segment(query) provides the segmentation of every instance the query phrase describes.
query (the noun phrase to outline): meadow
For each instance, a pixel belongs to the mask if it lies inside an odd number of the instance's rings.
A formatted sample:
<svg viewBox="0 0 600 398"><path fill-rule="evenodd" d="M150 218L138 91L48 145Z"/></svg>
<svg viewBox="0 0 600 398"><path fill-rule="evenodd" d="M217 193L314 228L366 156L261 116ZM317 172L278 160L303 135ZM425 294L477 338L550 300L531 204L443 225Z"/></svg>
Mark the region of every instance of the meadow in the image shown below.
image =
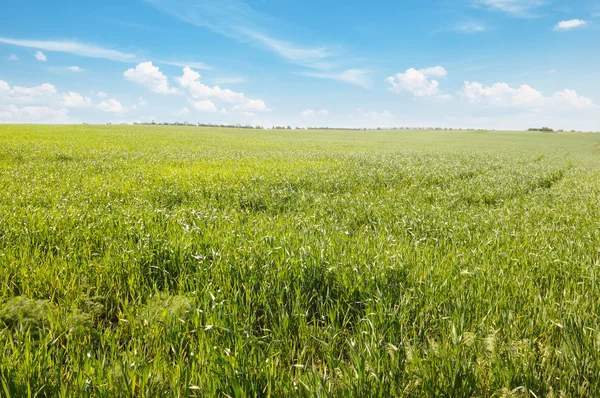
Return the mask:
<svg viewBox="0 0 600 398"><path fill-rule="evenodd" d="M0 397L47 397L346 396L383 397L600 397L600 134L481 131L349 131L251 130L162 126L58 126L0 125Z"/></svg>

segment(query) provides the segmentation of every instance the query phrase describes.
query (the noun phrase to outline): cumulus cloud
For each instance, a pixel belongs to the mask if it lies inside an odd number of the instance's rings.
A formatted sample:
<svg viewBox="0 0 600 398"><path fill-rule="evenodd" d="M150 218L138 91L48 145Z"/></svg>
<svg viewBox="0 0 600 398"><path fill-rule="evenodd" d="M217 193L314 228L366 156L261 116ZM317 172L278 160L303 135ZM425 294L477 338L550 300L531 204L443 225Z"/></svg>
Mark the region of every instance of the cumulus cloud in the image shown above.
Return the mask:
<svg viewBox="0 0 600 398"><path fill-rule="evenodd" d="M407 92L416 97L427 97L441 99L449 99L449 96L441 93L438 81L433 79L447 76L447 70L439 65L435 67L429 67L419 70L412 68L408 69L405 73L399 73L386 79L386 81L390 86L389 90L398 93Z"/></svg>
<svg viewBox="0 0 600 398"><path fill-rule="evenodd" d="M175 79L179 85L188 92L193 101L203 99L203 100L210 99L232 104L236 104L231 109L235 111L262 112L271 111L261 99L251 99L246 97L243 93L233 91L229 89L223 89L218 86L211 87L204 84L200 81L200 74L188 67L184 67L182 76Z"/></svg>
<svg viewBox="0 0 600 398"><path fill-rule="evenodd" d="M8 58L9 61L17 61L20 59L14 54L10 54Z"/></svg>
<svg viewBox="0 0 600 398"><path fill-rule="evenodd" d="M97 108L102 111L108 113L122 113L126 112L126 109L122 106L120 102L114 99L110 99L103 101L97 105Z"/></svg>
<svg viewBox="0 0 600 398"><path fill-rule="evenodd" d="M47 61L47 58L45 54L40 51L37 51L34 55L34 56L38 61L45 62Z"/></svg>
<svg viewBox="0 0 600 398"><path fill-rule="evenodd" d="M3 119L13 122L26 122L30 121L41 122L52 122L61 123L75 121L68 117L69 110L79 108L89 108L95 105L89 96L83 96L76 92L71 91L63 93L57 91L54 85L47 83L32 87L10 86L7 82L0 80L0 106ZM109 113L123 113L129 111L115 99L108 99L97 104L94 108Z"/></svg>
<svg viewBox="0 0 600 398"><path fill-rule="evenodd" d="M571 19L573 20L568 20L559 22L555 27L554 29L558 31L565 31L584 26L587 24L585 21L578 19Z"/></svg>
<svg viewBox="0 0 600 398"><path fill-rule="evenodd" d="M124 76L127 80L146 87L156 93L163 94L174 94L178 92L177 89L170 87L167 78L159 69L150 62L144 62L139 64L134 68L130 68L124 72Z"/></svg>
<svg viewBox="0 0 600 398"><path fill-rule="evenodd" d="M378 118L391 119L395 118L395 115L386 110L382 112L364 110L361 108L359 108L351 114L354 116L366 118Z"/></svg>
<svg viewBox="0 0 600 398"><path fill-rule="evenodd" d="M19 107L15 105L0 105L0 120L3 120L13 122L29 122L34 121L38 122L43 121L57 123L69 122L68 111L66 108L59 108L59 109L46 106L29 106Z"/></svg>
<svg viewBox="0 0 600 398"><path fill-rule="evenodd" d="M99 91L96 95L100 98L107 98L108 96L108 94L102 91Z"/></svg>
<svg viewBox="0 0 600 398"><path fill-rule="evenodd" d="M71 66L66 69L72 72L83 72L83 69L78 66Z"/></svg>
<svg viewBox="0 0 600 398"><path fill-rule="evenodd" d="M62 101L62 98L53 85L48 83L30 87L10 86L7 82L0 80L0 120L11 122L41 122L64 123L69 121L68 110Z"/></svg>
<svg viewBox="0 0 600 398"><path fill-rule="evenodd" d="M216 113L218 110L216 106L212 101L208 100L199 100L195 101L191 100L190 103L197 111L208 113Z"/></svg>
<svg viewBox="0 0 600 398"><path fill-rule="evenodd" d="M526 84L514 88L505 83L497 83L490 86L484 86L482 83L466 81L461 94L469 103L480 103L500 107L512 107L539 108L551 106L563 108L572 108L581 109L597 107L590 98L580 96L573 90L565 90L556 93L549 97L545 96L539 91Z"/></svg>
<svg viewBox="0 0 600 398"><path fill-rule="evenodd" d="M448 74L447 70L443 67L439 66L434 66L436 67L429 67L418 70L427 77L432 78L439 78L446 77Z"/></svg>
<svg viewBox="0 0 600 398"><path fill-rule="evenodd" d="M67 107L78 108L83 107L87 107L92 105L92 101L90 97L84 97L79 94L75 92L69 92L63 95L63 105Z"/></svg>
<svg viewBox="0 0 600 398"><path fill-rule="evenodd" d="M228 76L230 77L224 76L226 77L220 77L213 80L215 83L220 84L237 84L244 83L247 81L244 77L238 76Z"/></svg>
<svg viewBox="0 0 600 398"><path fill-rule="evenodd" d="M266 106L264 101L256 99L248 99L240 104L236 105L231 108L234 111L261 112L267 112L271 110Z"/></svg>
<svg viewBox="0 0 600 398"><path fill-rule="evenodd" d="M183 116L189 114L190 111L189 110L187 107L185 107L181 109L172 113L176 116Z"/></svg>
<svg viewBox="0 0 600 398"><path fill-rule="evenodd" d="M57 95L57 91L54 85L47 83L32 87L10 86L7 82L0 80L0 102L19 103L17 104L26 103L40 103L50 101Z"/></svg>
<svg viewBox="0 0 600 398"><path fill-rule="evenodd" d="M317 116L325 117L329 115L329 111L326 109L314 110L310 109L306 109L300 113L302 117L306 117Z"/></svg>
<svg viewBox="0 0 600 398"><path fill-rule="evenodd" d="M598 108L599 106L594 104L593 100L587 97L580 96L573 90L566 89L552 95L551 99L554 104L562 107L567 106L576 107L574 108L581 109Z"/></svg>
<svg viewBox="0 0 600 398"><path fill-rule="evenodd" d="M188 90L191 96L195 98L212 98L231 103L242 102L246 99L243 93L239 93L228 89L222 89L218 86L210 87L200 82L200 74L188 67L185 67L183 71L183 75L175 79L181 87Z"/></svg>

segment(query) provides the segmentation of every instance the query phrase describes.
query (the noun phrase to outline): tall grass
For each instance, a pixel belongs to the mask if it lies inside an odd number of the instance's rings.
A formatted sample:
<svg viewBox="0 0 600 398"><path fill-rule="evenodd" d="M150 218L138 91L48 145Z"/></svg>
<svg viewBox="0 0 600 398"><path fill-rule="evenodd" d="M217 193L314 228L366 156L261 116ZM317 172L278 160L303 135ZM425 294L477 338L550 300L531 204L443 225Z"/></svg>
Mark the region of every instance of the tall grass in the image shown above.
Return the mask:
<svg viewBox="0 0 600 398"><path fill-rule="evenodd" d="M136 126L0 126L0 396L141 396L438 396L455 397L596 396L600 394L600 200L600 135L493 132L359 132L265 131Z"/></svg>

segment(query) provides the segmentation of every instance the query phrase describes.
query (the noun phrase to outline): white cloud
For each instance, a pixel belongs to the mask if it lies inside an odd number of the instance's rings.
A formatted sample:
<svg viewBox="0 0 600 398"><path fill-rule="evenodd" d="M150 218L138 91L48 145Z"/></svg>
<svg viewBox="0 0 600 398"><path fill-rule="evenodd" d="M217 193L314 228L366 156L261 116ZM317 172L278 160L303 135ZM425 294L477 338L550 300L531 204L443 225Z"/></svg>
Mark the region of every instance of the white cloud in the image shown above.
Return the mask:
<svg viewBox="0 0 600 398"><path fill-rule="evenodd" d="M544 99L542 94L528 85L521 85L518 89L512 88L507 83L496 83L491 86L485 87L480 83L476 82L470 82L466 81L462 93L463 97L470 103L480 103L484 102L497 106L530 106L541 105Z"/></svg>
<svg viewBox="0 0 600 398"><path fill-rule="evenodd" d="M577 95L576 91L567 89L556 93L551 97L552 102L556 105L563 107L566 106L570 106L579 109L598 108L598 105L595 105L592 99L585 97Z"/></svg>
<svg viewBox="0 0 600 398"><path fill-rule="evenodd" d="M14 54L10 54L8 58L6 58L10 61L17 61L20 59Z"/></svg>
<svg viewBox="0 0 600 398"><path fill-rule="evenodd" d="M123 75L127 80L146 87L156 93L163 94L174 94L178 92L175 88L169 87L168 79L159 69L150 62L144 62L139 64L134 68L126 70Z"/></svg>
<svg viewBox="0 0 600 398"><path fill-rule="evenodd" d="M442 100L448 100L449 96L440 92L438 81L430 78L435 77L444 77L448 75L446 69L440 66L430 67L419 70L412 68L408 69L405 73L399 73L386 79L391 86L389 90L397 93L408 92L417 97L427 97L436 98Z"/></svg>
<svg viewBox="0 0 600 398"><path fill-rule="evenodd" d="M236 111L259 112L269 112L270 110L262 100L248 99L240 104L236 105L232 107L232 111Z"/></svg>
<svg viewBox="0 0 600 398"><path fill-rule="evenodd" d="M304 117L319 116L324 117L329 116L329 111L326 109L314 110L310 109L306 109L299 114Z"/></svg>
<svg viewBox="0 0 600 398"><path fill-rule="evenodd" d="M305 72L301 73L302 75L312 77L340 81L360 86L364 88L369 88L369 83L367 73L367 71L360 69L351 69L339 73L317 72Z"/></svg>
<svg viewBox="0 0 600 398"><path fill-rule="evenodd" d="M220 84L236 84L245 83L247 80L245 78L237 76L232 76L230 77L222 77L214 79L213 80L215 83Z"/></svg>
<svg viewBox="0 0 600 398"><path fill-rule="evenodd" d="M247 117L255 117L256 115L255 113L251 112L244 111L239 113L242 114L240 115Z"/></svg>
<svg viewBox="0 0 600 398"><path fill-rule="evenodd" d="M54 41L32 40L24 40L0 37L0 43L9 44L22 47L39 49L49 51L69 53L86 57L96 58L100 58L118 61L127 61L132 62L136 59L136 55L124 53L114 50L91 45L68 41Z"/></svg>
<svg viewBox="0 0 600 398"><path fill-rule="evenodd" d="M147 100L142 97L139 97L137 105L141 107L146 106L148 102L147 101Z"/></svg>
<svg viewBox="0 0 600 398"><path fill-rule="evenodd" d="M57 95L57 90L52 84L47 83L37 86L30 87L12 86L11 88L7 82L0 80L0 102L21 103L40 103L47 102Z"/></svg>
<svg viewBox="0 0 600 398"><path fill-rule="evenodd" d="M97 108L104 112L111 113L122 113L126 112L126 109L122 106L120 102L114 99L110 99L103 101L97 105Z"/></svg>
<svg viewBox="0 0 600 398"><path fill-rule="evenodd" d="M168 0L145 0L151 5L187 23L203 28L209 29L219 34L233 39L243 43L249 43L267 50L277 55L286 61L310 67L318 66L322 60L335 55L329 47L323 46L307 46L280 39L268 32L269 26L273 25L273 20L252 9L246 2L235 0L228 0L216 6L212 0L182 0L177 2Z"/></svg>
<svg viewBox="0 0 600 398"><path fill-rule="evenodd" d="M546 107L573 108L581 109L597 107L590 98L577 95L575 91L567 89L556 93L550 97L546 97L539 91L526 84L521 85L519 88L513 88L505 83L497 83L491 86L484 86L480 83L466 81L461 95L470 103L481 103L498 107L510 107L531 108L538 109Z"/></svg>
<svg viewBox="0 0 600 398"><path fill-rule="evenodd" d="M195 101L191 100L190 103L195 109L201 112L210 113L216 113L218 110L216 106L212 101L208 100L201 100Z"/></svg>
<svg viewBox="0 0 600 398"><path fill-rule="evenodd" d="M468 23L463 23L456 26L455 30L462 33L476 33L483 32L487 31L487 26L481 23L471 22L466 22Z"/></svg>
<svg viewBox="0 0 600 398"><path fill-rule="evenodd" d="M192 97L197 98L214 98L226 102L232 103L245 101L246 99L243 93L238 93L228 89L222 89L218 86L210 87L200 82L200 74L188 67L185 67L183 75L176 80L182 88L187 89Z"/></svg>
<svg viewBox="0 0 600 398"><path fill-rule="evenodd" d="M545 4L547 0L473 0L474 5L481 5L489 8L507 13L517 17L530 17L532 16L531 12L535 9Z"/></svg>
<svg viewBox="0 0 600 398"><path fill-rule="evenodd" d="M372 111L363 110L362 108L358 108L355 112L352 113L352 116L355 116L365 118L376 118L391 119L395 118L395 115L386 110L382 112Z"/></svg>
<svg viewBox="0 0 600 398"><path fill-rule="evenodd" d="M100 98L107 98L108 96L108 94L102 91L99 91L96 95Z"/></svg>
<svg viewBox="0 0 600 398"><path fill-rule="evenodd" d="M436 67L429 67L421 69L419 71L427 77L433 78L437 78L446 77L448 74L447 70L443 67L439 66L434 66Z"/></svg>
<svg viewBox="0 0 600 398"><path fill-rule="evenodd" d="M275 53L284 59L290 62L303 65L310 66L333 55L330 49L326 47L316 47L312 48L306 47L302 47L287 41L276 39L265 34L263 34L251 29L243 29L241 33L247 37L253 38L258 43L262 46Z"/></svg>
<svg viewBox="0 0 600 398"><path fill-rule="evenodd" d="M0 80L0 118L14 122L43 122L62 123L71 121L68 116L68 108L91 106L91 99L88 97L83 97L77 93L73 92L65 93L59 93L53 84L47 83L36 86L27 87L15 86L10 86L7 82Z"/></svg>
<svg viewBox="0 0 600 398"><path fill-rule="evenodd" d="M194 99L213 99L228 103L236 104L231 110L258 112L271 111L262 100L248 98L242 93L233 91L229 89L223 89L218 86L210 87L200 82L200 74L188 67L185 67L182 76L176 79L179 85L184 89L188 90L190 96Z"/></svg>
<svg viewBox="0 0 600 398"><path fill-rule="evenodd" d="M6 120L10 122L29 122L34 121L38 122L43 121L57 123L64 123L69 121L68 114L68 110L65 108L58 109L46 106L25 106L20 108L15 105L0 105L0 120Z"/></svg>
<svg viewBox="0 0 600 398"><path fill-rule="evenodd" d="M181 109L172 113L176 116L183 116L189 114L190 111L189 110L187 107L185 107Z"/></svg>
<svg viewBox="0 0 600 398"><path fill-rule="evenodd" d="M67 70L74 72L83 72L83 69L78 66L69 66L71 67L67 67Z"/></svg>
<svg viewBox="0 0 600 398"><path fill-rule="evenodd" d="M38 61L45 62L47 61L47 58L45 54L40 51L37 51L34 55L34 56Z"/></svg>
<svg viewBox="0 0 600 398"><path fill-rule="evenodd" d="M82 107L87 107L92 105L91 97L83 97L79 94L75 92L69 92L63 95L63 100L62 102L64 106L69 107L77 108Z"/></svg>
<svg viewBox="0 0 600 398"><path fill-rule="evenodd" d="M204 70L209 70L212 68L206 64L202 62L192 61L188 62L178 61L166 61L158 60L160 61L155 61L160 64L164 64L174 66L187 67Z"/></svg>
<svg viewBox="0 0 600 398"><path fill-rule="evenodd" d="M573 20L562 21L557 24L554 29L558 31L564 31L584 26L587 24L585 21L578 19L571 19Z"/></svg>

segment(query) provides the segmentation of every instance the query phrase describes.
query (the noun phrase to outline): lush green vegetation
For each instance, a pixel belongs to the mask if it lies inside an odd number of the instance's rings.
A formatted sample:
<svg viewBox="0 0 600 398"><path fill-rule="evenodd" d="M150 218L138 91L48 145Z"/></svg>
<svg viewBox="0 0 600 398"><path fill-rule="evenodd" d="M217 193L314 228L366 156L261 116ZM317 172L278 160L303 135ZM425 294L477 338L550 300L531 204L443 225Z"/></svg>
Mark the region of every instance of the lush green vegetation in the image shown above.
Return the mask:
<svg viewBox="0 0 600 398"><path fill-rule="evenodd" d="M532 132L410 131L263 131L151 126L0 126L0 396L289 396L445 396L450 397L529 396L599 396L600 387L600 135Z"/></svg>

